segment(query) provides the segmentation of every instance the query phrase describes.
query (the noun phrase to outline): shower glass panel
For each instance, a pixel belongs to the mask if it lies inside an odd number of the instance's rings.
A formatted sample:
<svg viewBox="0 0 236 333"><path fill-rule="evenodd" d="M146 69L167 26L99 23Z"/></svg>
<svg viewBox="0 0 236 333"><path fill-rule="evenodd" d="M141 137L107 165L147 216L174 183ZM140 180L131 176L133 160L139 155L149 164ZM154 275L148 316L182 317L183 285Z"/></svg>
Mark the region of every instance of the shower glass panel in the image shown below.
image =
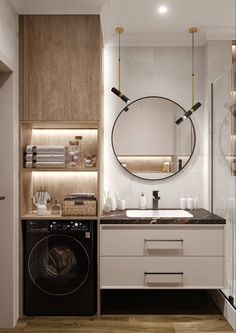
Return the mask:
<svg viewBox="0 0 236 333"><path fill-rule="evenodd" d="M236 226L236 139L236 67L235 63L228 70L212 83L212 149L212 206L213 212L225 218L226 222L225 256L226 262L225 287L222 291L232 304L236 305Z"/></svg>

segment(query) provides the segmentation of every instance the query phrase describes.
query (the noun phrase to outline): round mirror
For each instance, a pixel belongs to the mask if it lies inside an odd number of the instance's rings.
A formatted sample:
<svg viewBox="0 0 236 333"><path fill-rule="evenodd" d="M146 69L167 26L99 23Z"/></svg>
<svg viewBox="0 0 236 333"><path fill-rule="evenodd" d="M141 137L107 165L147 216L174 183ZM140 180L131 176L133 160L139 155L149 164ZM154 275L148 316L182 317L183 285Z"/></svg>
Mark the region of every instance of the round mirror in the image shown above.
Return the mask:
<svg viewBox="0 0 236 333"><path fill-rule="evenodd" d="M119 114L114 123L112 131L112 145L115 156L122 167L128 172L137 177L148 180L155 180L164 179L173 176L184 168L191 158L195 147L196 136L194 126L190 117L178 125L174 122L184 115L185 111L178 103L166 98L155 96L148 96L136 100L127 105Z"/></svg>

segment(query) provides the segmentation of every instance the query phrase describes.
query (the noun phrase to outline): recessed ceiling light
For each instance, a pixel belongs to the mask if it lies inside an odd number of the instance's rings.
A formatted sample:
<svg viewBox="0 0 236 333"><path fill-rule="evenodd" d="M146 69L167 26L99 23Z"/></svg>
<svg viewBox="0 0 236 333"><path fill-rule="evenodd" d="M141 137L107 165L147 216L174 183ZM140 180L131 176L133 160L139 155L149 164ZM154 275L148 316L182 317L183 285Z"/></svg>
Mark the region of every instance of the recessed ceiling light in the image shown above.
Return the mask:
<svg viewBox="0 0 236 333"><path fill-rule="evenodd" d="M158 8L158 12L162 14L163 14L167 13L168 10L167 6L161 6Z"/></svg>

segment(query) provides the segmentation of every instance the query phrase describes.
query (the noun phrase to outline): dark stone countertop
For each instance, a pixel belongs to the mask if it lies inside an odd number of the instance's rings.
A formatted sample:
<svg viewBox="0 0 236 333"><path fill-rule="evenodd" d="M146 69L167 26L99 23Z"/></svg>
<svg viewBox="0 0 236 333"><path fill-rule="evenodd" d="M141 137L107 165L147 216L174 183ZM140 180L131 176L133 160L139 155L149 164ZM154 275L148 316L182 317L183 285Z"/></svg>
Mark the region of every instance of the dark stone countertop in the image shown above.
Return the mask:
<svg viewBox="0 0 236 333"><path fill-rule="evenodd" d="M194 217L174 218L158 218L153 224L225 224L226 220L217 215L213 214L208 211L204 209L196 209L192 210L185 210L190 212ZM125 211L116 211L109 213L103 213L101 217L100 224L150 224L150 221L154 219L150 218L135 218L127 217Z"/></svg>

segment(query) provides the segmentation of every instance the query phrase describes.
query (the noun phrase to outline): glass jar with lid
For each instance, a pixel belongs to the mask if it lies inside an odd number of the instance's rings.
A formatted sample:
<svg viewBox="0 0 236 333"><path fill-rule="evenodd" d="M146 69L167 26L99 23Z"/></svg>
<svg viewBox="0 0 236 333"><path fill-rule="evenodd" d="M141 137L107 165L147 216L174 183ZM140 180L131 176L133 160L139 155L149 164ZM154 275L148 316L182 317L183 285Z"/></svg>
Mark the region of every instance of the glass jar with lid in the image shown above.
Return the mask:
<svg viewBox="0 0 236 333"><path fill-rule="evenodd" d="M83 149L82 144L82 136L75 136L75 139L71 141L69 141L69 146L67 146L66 153L66 164L68 168L73 168L81 166L82 160Z"/></svg>

